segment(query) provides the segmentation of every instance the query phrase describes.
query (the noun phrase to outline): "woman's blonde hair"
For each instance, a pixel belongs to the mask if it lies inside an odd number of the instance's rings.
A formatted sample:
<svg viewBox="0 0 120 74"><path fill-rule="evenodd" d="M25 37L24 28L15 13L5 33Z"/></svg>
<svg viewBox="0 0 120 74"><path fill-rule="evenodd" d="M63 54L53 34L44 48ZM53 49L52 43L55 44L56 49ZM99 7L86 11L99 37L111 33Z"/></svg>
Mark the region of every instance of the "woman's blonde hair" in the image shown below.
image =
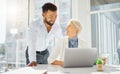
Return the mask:
<svg viewBox="0 0 120 74"><path fill-rule="evenodd" d="M75 19L71 19L69 22L70 25L70 23L73 24L78 30L78 34L81 32L82 28L82 27L79 21Z"/></svg>

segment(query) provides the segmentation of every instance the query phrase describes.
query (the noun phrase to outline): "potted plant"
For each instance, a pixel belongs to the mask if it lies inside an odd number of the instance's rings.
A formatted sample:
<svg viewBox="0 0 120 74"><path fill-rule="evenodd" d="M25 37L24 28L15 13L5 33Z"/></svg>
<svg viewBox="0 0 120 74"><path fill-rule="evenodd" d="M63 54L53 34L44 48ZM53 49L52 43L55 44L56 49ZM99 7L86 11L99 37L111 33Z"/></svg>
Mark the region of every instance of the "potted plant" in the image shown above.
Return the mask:
<svg viewBox="0 0 120 74"><path fill-rule="evenodd" d="M97 71L98 70L99 71L103 71L103 60L99 58L96 60Z"/></svg>

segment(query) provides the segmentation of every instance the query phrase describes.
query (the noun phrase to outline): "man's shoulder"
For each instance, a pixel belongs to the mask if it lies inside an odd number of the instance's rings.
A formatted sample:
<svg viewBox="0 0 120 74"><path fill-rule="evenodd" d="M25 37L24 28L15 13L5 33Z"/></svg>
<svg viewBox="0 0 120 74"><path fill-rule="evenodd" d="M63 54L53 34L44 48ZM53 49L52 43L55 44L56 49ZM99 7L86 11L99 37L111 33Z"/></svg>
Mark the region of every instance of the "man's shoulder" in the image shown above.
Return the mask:
<svg viewBox="0 0 120 74"><path fill-rule="evenodd" d="M81 43L86 44L87 42L85 40L78 38L78 41Z"/></svg>
<svg viewBox="0 0 120 74"><path fill-rule="evenodd" d="M61 28L60 23L59 25L56 21L53 25L53 27L57 29L57 28Z"/></svg>

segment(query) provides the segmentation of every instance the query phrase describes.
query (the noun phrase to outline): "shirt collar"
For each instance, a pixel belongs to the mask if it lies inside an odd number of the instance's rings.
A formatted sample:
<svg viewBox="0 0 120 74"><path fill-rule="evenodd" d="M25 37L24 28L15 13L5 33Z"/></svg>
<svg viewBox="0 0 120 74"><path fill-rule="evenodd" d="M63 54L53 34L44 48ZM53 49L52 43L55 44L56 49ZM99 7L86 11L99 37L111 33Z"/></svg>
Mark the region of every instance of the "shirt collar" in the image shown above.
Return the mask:
<svg viewBox="0 0 120 74"><path fill-rule="evenodd" d="M76 37L72 38L69 38L70 41L77 41L78 39L77 35Z"/></svg>

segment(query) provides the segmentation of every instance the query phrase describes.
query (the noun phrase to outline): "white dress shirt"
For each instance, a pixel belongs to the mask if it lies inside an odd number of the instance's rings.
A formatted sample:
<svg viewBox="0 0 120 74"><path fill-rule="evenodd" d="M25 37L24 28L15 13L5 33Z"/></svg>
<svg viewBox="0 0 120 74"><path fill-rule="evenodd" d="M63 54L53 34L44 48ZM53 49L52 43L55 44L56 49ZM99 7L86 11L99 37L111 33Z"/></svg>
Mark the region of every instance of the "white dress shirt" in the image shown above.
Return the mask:
<svg viewBox="0 0 120 74"><path fill-rule="evenodd" d="M60 38L62 36L62 32L60 26L61 25L55 24L54 24L49 32L50 33L48 33L44 23L42 22L44 21L39 19L35 21L29 26L28 35L28 42L29 50L28 51L30 63L32 61L36 61L36 51L45 51L43 50L47 49L49 50L53 45L54 47L55 43L59 37Z"/></svg>
<svg viewBox="0 0 120 74"><path fill-rule="evenodd" d="M63 38L59 40L54 48L53 48L51 53L49 57L48 58L48 63L50 64L54 62L55 60L64 61L64 58L65 48L68 48L68 37L63 37ZM78 48L87 48L88 46L86 42L82 40L81 41L79 37L78 39Z"/></svg>

